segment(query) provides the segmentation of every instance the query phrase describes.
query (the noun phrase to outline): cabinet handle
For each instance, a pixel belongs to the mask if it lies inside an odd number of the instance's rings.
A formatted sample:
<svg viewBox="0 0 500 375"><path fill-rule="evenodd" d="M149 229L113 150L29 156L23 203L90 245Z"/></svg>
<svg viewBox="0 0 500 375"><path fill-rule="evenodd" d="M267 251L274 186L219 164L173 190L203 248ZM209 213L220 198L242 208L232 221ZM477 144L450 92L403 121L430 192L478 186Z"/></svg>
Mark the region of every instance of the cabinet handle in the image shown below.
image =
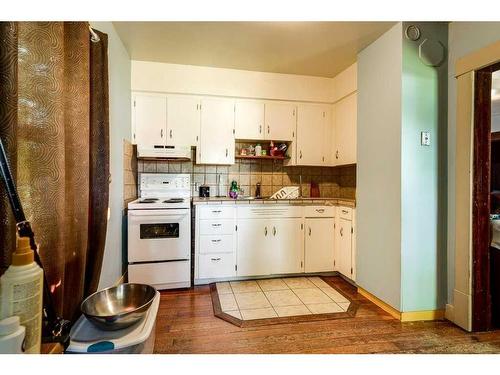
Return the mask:
<svg viewBox="0 0 500 375"><path fill-rule="evenodd" d="M336 154L336 159L340 158L339 157L339 152L337 149Z"/></svg>
<svg viewBox="0 0 500 375"><path fill-rule="evenodd" d="M211 261L219 261L222 259L220 258L211 258Z"/></svg>
<svg viewBox="0 0 500 375"><path fill-rule="evenodd" d="M273 236L275 236L277 232L276 229L277 228L273 226Z"/></svg>
<svg viewBox="0 0 500 375"><path fill-rule="evenodd" d="M311 228L309 226L309 236L311 236L311 232L312 232Z"/></svg>
<svg viewBox="0 0 500 375"><path fill-rule="evenodd" d="M299 155L300 153L299 158L302 159L302 151L301 152L300 150Z"/></svg>
<svg viewBox="0 0 500 375"><path fill-rule="evenodd" d="M268 232L267 225L265 228L265 236L267 236Z"/></svg>
<svg viewBox="0 0 500 375"><path fill-rule="evenodd" d="M270 131L270 127L271 126L267 125L267 132L269 135Z"/></svg>
<svg viewBox="0 0 500 375"><path fill-rule="evenodd" d="M320 213L324 213L325 210L323 209L316 209L316 212Z"/></svg>
<svg viewBox="0 0 500 375"><path fill-rule="evenodd" d="M214 240L210 240L214 243L216 243L221 242L221 239L218 239Z"/></svg>
<svg viewBox="0 0 500 375"><path fill-rule="evenodd" d="M341 226L340 231L340 235L343 236L343 229Z"/></svg>
<svg viewBox="0 0 500 375"><path fill-rule="evenodd" d="M262 125L259 125L259 134L263 133L262 132Z"/></svg>
<svg viewBox="0 0 500 375"><path fill-rule="evenodd" d="M226 158L228 155L228 149L226 149Z"/></svg>
<svg viewBox="0 0 500 375"><path fill-rule="evenodd" d="M172 128L169 132L169 135L171 139L172 137Z"/></svg>
<svg viewBox="0 0 500 375"><path fill-rule="evenodd" d="M219 223L217 224L212 224L213 227L219 227L222 225Z"/></svg>
<svg viewBox="0 0 500 375"><path fill-rule="evenodd" d="M163 129L161 129L161 138L163 138Z"/></svg>
<svg viewBox="0 0 500 375"><path fill-rule="evenodd" d="M342 212L342 213L347 214L348 212L348 211L343 209Z"/></svg>
<svg viewBox="0 0 500 375"><path fill-rule="evenodd" d="M212 210L212 213L220 213L223 211L219 210Z"/></svg>

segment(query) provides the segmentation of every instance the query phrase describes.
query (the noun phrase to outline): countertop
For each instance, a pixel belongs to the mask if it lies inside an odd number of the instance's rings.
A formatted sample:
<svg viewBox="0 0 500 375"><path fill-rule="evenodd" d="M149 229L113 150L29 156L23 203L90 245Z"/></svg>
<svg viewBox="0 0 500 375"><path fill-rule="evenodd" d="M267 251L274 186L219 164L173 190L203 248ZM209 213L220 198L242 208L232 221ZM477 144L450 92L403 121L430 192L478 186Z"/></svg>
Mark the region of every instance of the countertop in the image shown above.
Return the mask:
<svg viewBox="0 0 500 375"><path fill-rule="evenodd" d="M343 198L306 198L308 197L292 199L273 199L269 198L259 199L244 198L234 199L227 197L209 197L207 198L193 197L192 201L194 205L211 204L282 204L305 205L341 205L354 208L356 204L355 199Z"/></svg>

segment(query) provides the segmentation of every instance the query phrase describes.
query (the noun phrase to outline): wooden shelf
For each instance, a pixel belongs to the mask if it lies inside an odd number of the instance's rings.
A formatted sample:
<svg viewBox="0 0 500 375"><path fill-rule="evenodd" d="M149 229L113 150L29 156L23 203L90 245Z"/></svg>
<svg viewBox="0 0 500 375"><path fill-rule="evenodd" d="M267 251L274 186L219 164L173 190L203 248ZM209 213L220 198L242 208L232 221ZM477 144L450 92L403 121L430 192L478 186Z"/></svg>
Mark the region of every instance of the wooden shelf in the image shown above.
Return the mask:
<svg viewBox="0 0 500 375"><path fill-rule="evenodd" d="M272 156L268 155L264 156L244 155L236 155L235 158L238 159L258 159L277 160L284 160L289 158L286 156Z"/></svg>

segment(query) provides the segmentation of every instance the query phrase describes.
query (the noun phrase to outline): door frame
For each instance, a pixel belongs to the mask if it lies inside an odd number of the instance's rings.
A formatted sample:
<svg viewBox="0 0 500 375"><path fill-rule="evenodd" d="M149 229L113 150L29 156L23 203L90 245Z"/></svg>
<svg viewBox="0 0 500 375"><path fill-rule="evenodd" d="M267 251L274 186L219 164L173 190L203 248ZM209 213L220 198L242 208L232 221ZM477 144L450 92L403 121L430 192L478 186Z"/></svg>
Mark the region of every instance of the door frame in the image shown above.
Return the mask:
<svg viewBox="0 0 500 375"><path fill-rule="evenodd" d="M485 313L489 303L489 263L483 273L484 264L488 263L489 256L485 249L485 237L489 230L489 187L487 196L478 184L479 179L489 175L484 173L486 165L480 163L490 146L484 151L474 140L480 138L482 144L487 139L491 139L491 135L482 136L486 129L475 125L479 122L483 123L487 114L480 110L485 101L486 93L484 89L487 78L488 70L500 63L500 40L459 59L455 66L457 82L456 132L455 149L455 188L453 194L455 205L454 247L455 261L455 270L453 290L453 300L447 308L446 318L468 331L488 329L490 325L488 313ZM483 87L483 94L475 95L476 84ZM488 229L485 230L485 211L488 210Z"/></svg>
<svg viewBox="0 0 500 375"><path fill-rule="evenodd" d="M491 99L492 73L500 69L500 62L475 71L474 82L474 122L473 145L473 159L472 236L472 331L484 331L492 329L491 310L491 288L490 281L491 277L490 260L490 192L491 170Z"/></svg>

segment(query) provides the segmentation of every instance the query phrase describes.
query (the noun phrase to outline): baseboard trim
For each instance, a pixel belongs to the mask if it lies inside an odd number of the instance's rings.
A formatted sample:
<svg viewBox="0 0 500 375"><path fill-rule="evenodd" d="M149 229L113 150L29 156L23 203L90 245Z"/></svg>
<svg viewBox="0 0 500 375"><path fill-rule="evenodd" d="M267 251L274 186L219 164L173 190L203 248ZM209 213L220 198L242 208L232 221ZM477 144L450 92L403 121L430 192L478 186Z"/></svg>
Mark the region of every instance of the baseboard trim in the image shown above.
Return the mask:
<svg viewBox="0 0 500 375"><path fill-rule="evenodd" d="M430 310L422 311L402 312L400 321L404 322L419 321L423 321L444 320L445 312L444 308L439 310Z"/></svg>
<svg viewBox="0 0 500 375"><path fill-rule="evenodd" d="M445 310L431 310L419 311L401 312L396 309L378 298L369 292L358 286L358 293L360 294L395 318L403 322L420 321L425 321L440 320L444 319L445 315Z"/></svg>
<svg viewBox="0 0 500 375"><path fill-rule="evenodd" d="M391 315L395 318L399 320L401 320L401 313L396 309L386 303L375 296L369 292L360 287L358 287L358 293Z"/></svg>

